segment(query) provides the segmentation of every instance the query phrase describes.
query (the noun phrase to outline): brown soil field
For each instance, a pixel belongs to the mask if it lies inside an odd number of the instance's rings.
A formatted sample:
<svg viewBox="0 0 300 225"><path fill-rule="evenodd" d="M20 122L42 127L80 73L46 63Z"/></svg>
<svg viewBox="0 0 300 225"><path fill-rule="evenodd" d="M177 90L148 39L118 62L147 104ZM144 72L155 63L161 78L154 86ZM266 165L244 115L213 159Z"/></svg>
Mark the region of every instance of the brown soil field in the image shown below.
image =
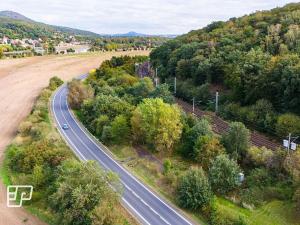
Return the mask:
<svg viewBox="0 0 300 225"><path fill-rule="evenodd" d="M7 145L11 142L15 135L19 124L30 112L34 103L42 88L47 86L50 78L53 76L58 76L66 81L85 73L94 68L98 67L103 60L109 59L113 56L128 55L148 55L150 51L134 51L130 52L111 52L92 54L56 56L50 56L23 58L19 59L0 60L0 164L3 159L3 153ZM0 180L0 225L21 225L28 224L32 225L45 224L21 208L8 208L6 205L6 188Z"/></svg>

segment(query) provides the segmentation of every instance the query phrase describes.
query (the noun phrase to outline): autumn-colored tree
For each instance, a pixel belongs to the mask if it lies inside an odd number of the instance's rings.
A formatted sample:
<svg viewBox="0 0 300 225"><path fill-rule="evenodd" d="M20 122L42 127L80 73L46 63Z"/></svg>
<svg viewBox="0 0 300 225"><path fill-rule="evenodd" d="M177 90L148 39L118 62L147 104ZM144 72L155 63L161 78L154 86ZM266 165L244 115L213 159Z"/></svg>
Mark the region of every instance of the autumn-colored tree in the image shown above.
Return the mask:
<svg viewBox="0 0 300 225"><path fill-rule="evenodd" d="M205 135L207 136L200 136L197 140L195 144L193 152L194 154L195 160L200 163L202 167L206 170L208 169L210 164L212 160L214 160L217 156L225 153L225 150L218 139L214 137L209 136Z"/></svg>
<svg viewBox="0 0 300 225"><path fill-rule="evenodd" d="M182 124L180 118L180 109L175 105L171 105L163 102L163 100L158 98L153 99L144 99L142 103L138 105L133 114L131 121L134 138L140 142L143 142L149 145L151 145L157 150L161 152L171 152L175 143L179 140L182 130Z"/></svg>
<svg viewBox="0 0 300 225"><path fill-rule="evenodd" d="M73 79L68 85L68 90L69 88L68 95L68 102L73 109L80 109L81 105L85 99L87 99L93 97L93 90L90 86L86 86L81 82L79 80Z"/></svg>

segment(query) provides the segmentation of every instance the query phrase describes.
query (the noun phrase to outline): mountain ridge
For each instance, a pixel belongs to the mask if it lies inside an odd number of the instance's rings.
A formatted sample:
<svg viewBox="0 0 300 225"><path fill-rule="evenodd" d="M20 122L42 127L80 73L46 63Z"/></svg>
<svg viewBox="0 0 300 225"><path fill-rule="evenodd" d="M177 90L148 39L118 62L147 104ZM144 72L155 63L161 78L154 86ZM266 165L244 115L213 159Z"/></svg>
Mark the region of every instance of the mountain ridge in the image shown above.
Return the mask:
<svg viewBox="0 0 300 225"><path fill-rule="evenodd" d="M52 33L58 32L65 33L71 35L75 35L93 37L159 37L174 38L178 35L169 34L163 35L156 35L139 33L134 31L130 31L126 33L110 34L101 34L90 31L74 28L56 25L52 25L36 21L29 18L17 12L7 10L3 11L0 11L0 35L6 35L5 32L1 32L1 26L3 30L9 33L14 33L11 28L11 24L14 27L26 26L29 31L33 24L36 29L41 31L45 31L46 35L44 36L48 36ZM25 37L24 36L27 30L23 30L19 36ZM35 36L42 35L42 32L33 32L39 34L32 35ZM12 30L10 32L6 30ZM9 34L6 36L10 36Z"/></svg>
<svg viewBox="0 0 300 225"><path fill-rule="evenodd" d="M0 11L0 17L10 18L11 19L20 20L30 22L35 22L35 21L17 12L12 11L8 10L3 10L5 11Z"/></svg>
<svg viewBox="0 0 300 225"><path fill-rule="evenodd" d="M100 35L96 33L89 31L73 28L62 26L55 25L51 25L44 23L35 21L19 13L12 11L7 10L3 11L0 11L0 35L4 36L4 35L8 36L12 38L26 38L26 36L32 38L37 38L43 36L52 36L56 33L62 33L66 35L72 35L92 37L100 37Z"/></svg>

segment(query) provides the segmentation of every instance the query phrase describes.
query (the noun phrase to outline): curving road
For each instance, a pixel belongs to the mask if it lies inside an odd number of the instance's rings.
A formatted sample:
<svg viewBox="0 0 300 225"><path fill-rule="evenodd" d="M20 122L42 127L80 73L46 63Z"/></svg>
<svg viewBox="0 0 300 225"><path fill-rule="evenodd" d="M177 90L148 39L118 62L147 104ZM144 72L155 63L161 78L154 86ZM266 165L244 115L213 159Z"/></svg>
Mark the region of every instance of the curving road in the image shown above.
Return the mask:
<svg viewBox="0 0 300 225"><path fill-rule="evenodd" d="M142 224L153 225L189 225L193 224L190 222L175 209L142 184L139 180L132 175L117 162L108 154L105 152L104 147L99 143L83 128L82 128L69 109L67 102L67 86L64 85L58 89L53 98L51 106L59 132L67 142L77 156L83 161L90 160L96 160L105 169L110 170L118 174L124 187L124 192L122 198L123 204ZM69 125L69 130L63 130L61 126L65 123ZM84 75L79 78L84 78Z"/></svg>

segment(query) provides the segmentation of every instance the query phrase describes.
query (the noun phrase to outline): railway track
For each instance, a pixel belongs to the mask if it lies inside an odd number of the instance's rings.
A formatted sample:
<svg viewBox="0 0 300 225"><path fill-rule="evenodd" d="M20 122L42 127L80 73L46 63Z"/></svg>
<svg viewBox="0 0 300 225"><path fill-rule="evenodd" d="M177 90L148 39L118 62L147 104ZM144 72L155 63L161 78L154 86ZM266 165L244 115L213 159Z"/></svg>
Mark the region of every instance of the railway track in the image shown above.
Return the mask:
<svg viewBox="0 0 300 225"><path fill-rule="evenodd" d="M218 134L222 134L228 131L229 129L229 123L225 121L211 112L202 111L197 107L195 107L195 109L194 114L198 117L208 116L211 119L213 127L213 131ZM251 136L250 141L251 139L251 144L258 147L265 147L272 150L275 150L280 147L280 143L270 140L269 138L262 134L256 131L251 131ZM178 105L180 105L185 112L193 113L192 105L182 100L176 98L176 101Z"/></svg>

